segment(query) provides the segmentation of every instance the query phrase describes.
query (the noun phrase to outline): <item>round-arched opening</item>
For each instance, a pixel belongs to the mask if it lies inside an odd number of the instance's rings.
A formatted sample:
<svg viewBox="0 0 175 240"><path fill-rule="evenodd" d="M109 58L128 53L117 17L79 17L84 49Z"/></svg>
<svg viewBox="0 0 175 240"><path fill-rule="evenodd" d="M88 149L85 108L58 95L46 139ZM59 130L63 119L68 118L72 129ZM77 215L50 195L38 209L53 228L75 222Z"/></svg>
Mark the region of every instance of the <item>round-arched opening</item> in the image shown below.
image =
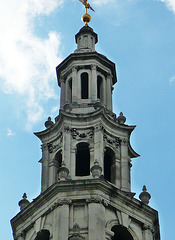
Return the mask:
<svg viewBox="0 0 175 240"><path fill-rule="evenodd" d="M119 225L115 226L113 226L111 230L114 232L114 236L110 239L113 240L133 240L133 238L129 231L128 231L126 227Z"/></svg>
<svg viewBox="0 0 175 240"><path fill-rule="evenodd" d="M50 232L47 230L42 230L38 232L36 237L35 240L49 240L50 236Z"/></svg>
<svg viewBox="0 0 175 240"><path fill-rule="evenodd" d="M88 88L89 82L88 77L88 73L85 72L81 74L81 99L88 99L89 91L89 86Z"/></svg>
<svg viewBox="0 0 175 240"><path fill-rule="evenodd" d="M90 175L90 155L89 144L87 143L80 143L77 145L76 154L76 176L86 176Z"/></svg>
<svg viewBox="0 0 175 240"><path fill-rule="evenodd" d="M57 168L61 167L62 161L62 150L60 150L56 153L55 157L55 161Z"/></svg>
<svg viewBox="0 0 175 240"><path fill-rule="evenodd" d="M70 104L72 101L72 79L71 77L68 81L68 85L67 96L67 100Z"/></svg>
<svg viewBox="0 0 175 240"><path fill-rule="evenodd" d="M112 182L113 178L112 165L113 162L115 158L115 154L114 151L107 147L105 150L104 157L104 177L107 181Z"/></svg>
<svg viewBox="0 0 175 240"><path fill-rule="evenodd" d="M101 100L102 102L103 98L103 81L102 77L98 75L97 78L97 98Z"/></svg>

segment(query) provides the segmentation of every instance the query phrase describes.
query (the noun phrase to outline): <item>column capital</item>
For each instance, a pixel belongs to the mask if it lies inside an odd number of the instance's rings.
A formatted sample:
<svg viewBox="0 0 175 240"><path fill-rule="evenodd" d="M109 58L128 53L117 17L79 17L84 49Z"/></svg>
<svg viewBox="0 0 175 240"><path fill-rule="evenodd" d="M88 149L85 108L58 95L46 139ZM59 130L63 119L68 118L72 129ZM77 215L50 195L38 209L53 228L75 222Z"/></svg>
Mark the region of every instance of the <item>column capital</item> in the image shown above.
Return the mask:
<svg viewBox="0 0 175 240"><path fill-rule="evenodd" d="M93 64L92 63L91 68L92 70L96 70L97 69L97 65Z"/></svg>
<svg viewBox="0 0 175 240"><path fill-rule="evenodd" d="M111 72L109 72L111 71L107 72L107 76L108 78L112 78L113 76Z"/></svg>
<svg viewBox="0 0 175 240"><path fill-rule="evenodd" d="M72 68L72 72L77 72L78 68L78 67L74 65Z"/></svg>

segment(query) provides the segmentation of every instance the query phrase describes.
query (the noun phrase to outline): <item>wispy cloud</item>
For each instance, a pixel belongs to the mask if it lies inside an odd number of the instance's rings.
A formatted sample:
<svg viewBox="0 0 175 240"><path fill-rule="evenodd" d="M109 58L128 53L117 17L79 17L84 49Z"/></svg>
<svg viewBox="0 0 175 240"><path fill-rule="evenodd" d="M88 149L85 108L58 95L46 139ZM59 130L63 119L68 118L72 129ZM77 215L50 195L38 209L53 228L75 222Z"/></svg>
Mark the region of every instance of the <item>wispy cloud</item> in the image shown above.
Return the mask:
<svg viewBox="0 0 175 240"><path fill-rule="evenodd" d="M172 76L169 81L169 82L171 85L174 81L175 83L175 76Z"/></svg>
<svg viewBox="0 0 175 240"><path fill-rule="evenodd" d="M164 2L168 8L169 9L173 11L175 14L175 0L157 0L163 2Z"/></svg>
<svg viewBox="0 0 175 240"><path fill-rule="evenodd" d="M10 0L8 1L0 1L0 7L1 11L0 18L0 29L1 33L0 44L0 86L3 91L8 94L17 93L24 96L23 107L26 111L28 117L27 122L28 126L37 122L43 113L42 105L40 103L42 100L56 97L54 92L50 85L51 81L55 78L55 66L61 61L61 57L58 54L60 43L60 36L55 32L50 32L47 39L42 39L36 36L33 31L35 17L40 14L45 15L49 15L57 6L62 4L64 0L14 0Z"/></svg>
<svg viewBox="0 0 175 240"><path fill-rule="evenodd" d="M104 1L100 0L92 0L92 3L96 5L101 6L107 4L109 4L113 2L116 2L118 0L102 0Z"/></svg>
<svg viewBox="0 0 175 240"><path fill-rule="evenodd" d="M7 128L7 136L14 136L15 134L11 129Z"/></svg>

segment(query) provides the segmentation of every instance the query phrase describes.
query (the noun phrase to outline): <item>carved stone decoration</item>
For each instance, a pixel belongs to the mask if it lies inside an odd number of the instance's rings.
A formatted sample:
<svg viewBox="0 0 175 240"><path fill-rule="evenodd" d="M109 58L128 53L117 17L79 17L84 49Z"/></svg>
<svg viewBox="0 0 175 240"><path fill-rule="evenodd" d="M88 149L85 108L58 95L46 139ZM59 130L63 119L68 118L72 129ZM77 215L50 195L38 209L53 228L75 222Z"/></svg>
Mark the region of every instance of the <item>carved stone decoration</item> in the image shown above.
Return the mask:
<svg viewBox="0 0 175 240"><path fill-rule="evenodd" d="M69 172L69 169L67 168L65 163L63 161L62 164L60 168L58 170L58 176L59 180L66 180L68 176Z"/></svg>
<svg viewBox="0 0 175 240"><path fill-rule="evenodd" d="M117 119L116 114L111 111L107 109L105 109L105 111L108 117L115 122L117 121Z"/></svg>
<svg viewBox="0 0 175 240"><path fill-rule="evenodd" d="M86 238L77 233L75 233L71 235L68 239L69 240L83 240Z"/></svg>
<svg viewBox="0 0 175 240"><path fill-rule="evenodd" d="M99 178L102 174L102 167L100 166L98 161L96 159L94 163L94 164L91 168L92 176L95 178Z"/></svg>
<svg viewBox="0 0 175 240"><path fill-rule="evenodd" d="M71 134L73 139L77 139L75 138L80 134L78 133L76 128L71 128Z"/></svg>
<svg viewBox="0 0 175 240"><path fill-rule="evenodd" d="M54 203L50 208L51 212L52 211L58 207L62 206L63 205L70 205L72 202L72 200L68 199L59 199L55 202Z"/></svg>
<svg viewBox="0 0 175 240"><path fill-rule="evenodd" d="M106 135L108 134L104 133L103 137L103 141L113 145L117 148L120 146L121 140L119 137L112 138L111 136L111 138Z"/></svg>
<svg viewBox="0 0 175 240"><path fill-rule="evenodd" d="M41 147L42 152L48 151L48 147L47 144L42 144Z"/></svg>
<svg viewBox="0 0 175 240"><path fill-rule="evenodd" d="M55 122L51 121L51 117L48 117L48 119L45 123L45 127L48 129L52 127L53 125L54 127L54 123Z"/></svg>
<svg viewBox="0 0 175 240"><path fill-rule="evenodd" d="M18 205L20 206L20 210L22 211L26 206L30 204L31 203L27 200L27 196L26 193L24 193L22 198L23 199L19 201Z"/></svg>
<svg viewBox="0 0 175 240"><path fill-rule="evenodd" d="M49 143L47 144L49 153L53 153L53 143Z"/></svg>
<svg viewBox="0 0 175 240"><path fill-rule="evenodd" d="M117 216L118 218L119 224L127 228L130 226L131 222L131 218L126 214L122 212L118 211L116 211Z"/></svg>
<svg viewBox="0 0 175 240"><path fill-rule="evenodd" d="M58 140L59 138L59 143L57 144L53 144L53 142L48 143L47 146L49 153L53 153L55 149L59 148L60 146L61 148L62 136L62 132L60 132L57 137Z"/></svg>
<svg viewBox="0 0 175 240"><path fill-rule="evenodd" d="M146 187L144 184L141 194L140 193L139 197L142 203L143 202L145 204L149 204L149 199L150 201L151 196L147 191Z"/></svg>
<svg viewBox="0 0 175 240"><path fill-rule="evenodd" d="M108 206L108 201L102 198L98 197L89 197L91 198L87 198L86 201L88 203L99 203L105 205L103 206Z"/></svg>
<svg viewBox="0 0 175 240"><path fill-rule="evenodd" d="M121 111L117 119L119 124L122 125L124 125L125 121L126 123L126 118L123 114Z"/></svg>

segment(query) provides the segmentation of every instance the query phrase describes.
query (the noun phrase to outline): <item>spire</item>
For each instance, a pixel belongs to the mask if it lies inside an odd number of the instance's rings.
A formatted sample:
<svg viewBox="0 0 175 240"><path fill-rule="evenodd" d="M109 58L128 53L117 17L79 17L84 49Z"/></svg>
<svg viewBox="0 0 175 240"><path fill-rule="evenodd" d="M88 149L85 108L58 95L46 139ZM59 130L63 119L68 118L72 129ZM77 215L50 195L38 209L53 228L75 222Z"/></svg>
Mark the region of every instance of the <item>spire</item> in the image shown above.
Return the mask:
<svg viewBox="0 0 175 240"><path fill-rule="evenodd" d="M85 7L85 13L82 17L82 21L85 23L86 27L91 20L91 16L87 13L87 9L89 9L95 12L93 8L91 7L89 3L87 3L87 0L80 0L78 1L82 2Z"/></svg>

